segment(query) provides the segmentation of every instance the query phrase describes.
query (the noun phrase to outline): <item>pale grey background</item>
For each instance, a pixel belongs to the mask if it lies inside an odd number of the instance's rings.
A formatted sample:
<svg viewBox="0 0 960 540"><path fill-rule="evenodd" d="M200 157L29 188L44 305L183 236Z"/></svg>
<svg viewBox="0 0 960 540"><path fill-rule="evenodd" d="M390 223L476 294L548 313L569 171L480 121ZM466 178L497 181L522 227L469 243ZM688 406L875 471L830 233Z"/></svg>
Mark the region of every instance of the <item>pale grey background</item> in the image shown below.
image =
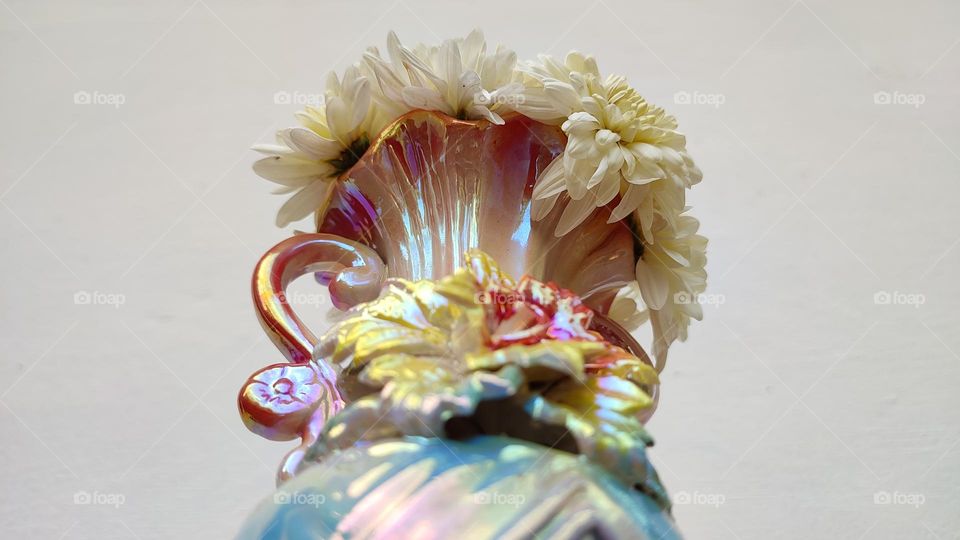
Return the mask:
<svg viewBox="0 0 960 540"><path fill-rule="evenodd" d="M280 198L250 171L250 144L268 141L273 130L292 124L296 105L276 105L275 92L318 93L328 69L342 69L395 28L406 42L437 41L480 27L524 57L576 48L598 55L603 71L622 73L648 98L676 113L706 180L689 197L710 243L710 291L719 305L708 306L689 343L676 347L665 373L662 405L650 427L658 442L652 454L677 503L675 515L689 538L956 538L960 529L960 338L958 327L960 128L958 121L960 6L956 2L784 0L645 2L610 0L575 2L366 2L178 0L160 2L0 0L0 262L0 431L0 536L48 538L231 537L256 501L271 492L275 467L289 444L268 442L244 430L235 410L235 393L248 373L282 358L262 335L248 299L248 278L259 253L291 233L272 226ZM122 94L122 106L74 103L74 93ZM716 98L721 106L675 103L675 92ZM86 491L99 503L122 497L123 505L74 504L74 494ZM326 304L303 306L313 324L323 326ZM920 106L874 103L878 91L895 93L891 101L924 101ZM307 280L294 287L305 295L323 292ZM97 293L89 304L74 303L77 292ZM889 305L874 303L876 293L893 295ZM123 295L123 305L109 305L110 295Z"/></svg>

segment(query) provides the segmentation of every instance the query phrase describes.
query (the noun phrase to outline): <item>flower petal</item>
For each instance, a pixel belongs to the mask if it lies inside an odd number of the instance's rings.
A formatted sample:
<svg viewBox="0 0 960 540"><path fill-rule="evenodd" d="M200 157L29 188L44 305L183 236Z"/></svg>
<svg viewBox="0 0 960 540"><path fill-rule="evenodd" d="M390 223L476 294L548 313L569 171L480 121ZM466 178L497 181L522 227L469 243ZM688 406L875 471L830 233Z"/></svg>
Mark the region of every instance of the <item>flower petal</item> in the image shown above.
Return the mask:
<svg viewBox="0 0 960 540"><path fill-rule="evenodd" d="M254 172L264 178L282 184L286 184L288 180L294 180L304 178L320 178L326 176L332 171L332 167L324 163L282 156L274 156L258 160L253 165Z"/></svg>
<svg viewBox="0 0 960 540"><path fill-rule="evenodd" d="M595 132L601 129L601 124L597 118L583 111L571 114L562 126L563 131L569 135L576 135L583 136L588 135L592 138Z"/></svg>
<svg viewBox="0 0 960 540"><path fill-rule="evenodd" d="M278 212L276 220L277 226L284 227L295 221L302 219L325 206L333 190L334 182L326 180L316 180L302 189L285 202Z"/></svg>
<svg viewBox="0 0 960 540"><path fill-rule="evenodd" d="M553 209L556 203L559 198L559 194L541 199L533 199L531 205L531 217L533 221L539 221L545 218Z"/></svg>
<svg viewBox="0 0 960 540"><path fill-rule="evenodd" d="M342 152L344 148L339 142L323 138L318 135L309 129L299 127L289 129L287 135L288 139L296 149L319 161L324 161L338 158Z"/></svg>
<svg viewBox="0 0 960 540"><path fill-rule="evenodd" d="M555 237L562 237L578 226L592 214L596 207L596 197L588 195L578 200L570 200L567 205L556 227L555 232Z"/></svg>
<svg viewBox="0 0 960 540"><path fill-rule="evenodd" d="M563 159L558 155L541 174L537 180L533 190L532 199L541 199L551 197L560 193L565 189Z"/></svg>
<svg viewBox="0 0 960 540"><path fill-rule="evenodd" d="M663 309L668 297L669 291L669 279L666 273L669 271L664 268L646 263L642 257L638 260L636 267L636 275L644 303L651 309L656 310Z"/></svg>
<svg viewBox="0 0 960 540"><path fill-rule="evenodd" d="M612 211L611 215L608 219L607 223L613 223L622 220L639 207L639 206L647 192L642 186L630 185L627 189L616 208Z"/></svg>

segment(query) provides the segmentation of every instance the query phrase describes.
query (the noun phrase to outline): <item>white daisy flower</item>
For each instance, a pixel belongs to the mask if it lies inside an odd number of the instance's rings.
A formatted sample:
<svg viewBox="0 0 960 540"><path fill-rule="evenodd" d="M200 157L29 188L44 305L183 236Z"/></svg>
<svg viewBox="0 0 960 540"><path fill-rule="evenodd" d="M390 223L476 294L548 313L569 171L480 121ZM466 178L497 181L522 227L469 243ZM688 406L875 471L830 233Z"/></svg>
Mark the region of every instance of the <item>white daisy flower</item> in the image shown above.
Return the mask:
<svg viewBox="0 0 960 540"><path fill-rule="evenodd" d="M681 192L700 181L703 175L686 153L684 136L676 131L677 121L661 109L648 103L620 77L611 76L601 80L594 59L578 53L571 53L562 65L548 57L541 57L539 65L525 66L525 87L515 107L521 113L547 123L560 123L568 138L566 149L540 176L534 189L534 219L540 219L549 213L562 193L566 192L571 199L557 225L556 236L562 236L584 221L598 207L607 205L619 195L620 199L609 220L611 224L624 218L642 206L654 196L650 184L663 184L657 190L669 187ZM651 241L649 226L643 229L646 240ZM683 197L675 194L670 198Z"/></svg>
<svg viewBox="0 0 960 540"><path fill-rule="evenodd" d="M369 80L363 76L357 66L350 66L341 81L334 72L329 75L323 104L318 107L308 107L296 115L302 126L280 130L277 134L277 145L257 145L254 149L270 156L253 163L254 171L262 177L281 185L278 194L294 193L279 210L276 225L283 227L316 211L322 211L328 203L337 176L351 166L362 155L369 143L370 135L382 128L383 122L377 120L380 116L371 110L371 92Z"/></svg>
<svg viewBox="0 0 960 540"><path fill-rule="evenodd" d="M499 46L492 54L487 54L485 41L481 31L475 30L463 39L447 40L438 46L418 45L411 50L403 46L394 32L388 34L387 47L388 59L382 58L378 50L370 48L364 56L364 66L379 87L378 104L394 118L414 109L439 111L460 119L485 119L501 125L504 121L496 111L521 90L520 83L514 83L516 54Z"/></svg>

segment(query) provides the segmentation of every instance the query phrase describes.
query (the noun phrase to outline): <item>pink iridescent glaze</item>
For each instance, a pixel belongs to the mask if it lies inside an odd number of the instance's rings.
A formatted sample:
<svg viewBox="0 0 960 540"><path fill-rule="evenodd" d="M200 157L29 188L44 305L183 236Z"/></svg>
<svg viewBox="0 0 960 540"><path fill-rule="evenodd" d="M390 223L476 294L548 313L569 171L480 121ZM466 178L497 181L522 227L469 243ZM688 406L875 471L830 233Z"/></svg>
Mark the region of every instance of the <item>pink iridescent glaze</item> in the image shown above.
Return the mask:
<svg viewBox="0 0 960 540"><path fill-rule="evenodd" d="M606 314L617 290L634 279L637 256L633 233L628 222L607 223L612 209L620 202L618 197L561 239L552 234L569 199L562 199L542 221L532 222L530 215L532 189L539 174L563 150L567 139L558 127L545 125L519 115L506 116L504 126L482 121L460 121L436 112L416 111L401 117L378 138L354 167L341 177L326 213L318 217L318 231L340 235L375 249L387 266L389 275L411 279L440 279L463 265L466 251L476 247L492 256L506 272L516 276L527 275L544 282L551 281L579 295L593 310Z"/></svg>
<svg viewBox="0 0 960 540"><path fill-rule="evenodd" d="M587 339L592 338L587 332L593 313L575 294L552 283L543 283L525 275L515 287L498 286L488 288L480 299L486 308L494 330L491 336L491 344L495 349L518 344L532 345L546 339L556 340Z"/></svg>
<svg viewBox="0 0 960 540"><path fill-rule="evenodd" d="M300 435L300 431L318 406L326 391L322 375L310 363L305 364L277 364L269 366L251 376L241 392L240 403L243 420L250 430L268 439L275 440L290 440Z"/></svg>
<svg viewBox="0 0 960 540"><path fill-rule="evenodd" d="M301 234L282 241L262 256L254 271L252 290L257 315L265 331L289 361L298 363L310 361L317 339L296 316L283 293L293 279L310 272L319 272L328 278L330 295L334 305L340 309L346 309L361 302L371 300L378 295L385 272L382 261L371 248L332 234Z"/></svg>
<svg viewBox="0 0 960 540"><path fill-rule="evenodd" d="M290 477L308 445L316 439L326 420L342 409L345 403L337 386L335 372L325 363L311 361L317 338L296 315L287 300L285 291L290 282L307 273L318 272L326 276L332 301L341 310L372 299L378 295L385 271L379 257L368 247L331 234L300 234L283 241L264 254L255 269L252 281L252 293L257 314L264 330L290 363L267 366L250 377L238 395L238 406L245 425L252 431L272 440L302 439L302 445L288 455L279 474L280 481Z"/></svg>

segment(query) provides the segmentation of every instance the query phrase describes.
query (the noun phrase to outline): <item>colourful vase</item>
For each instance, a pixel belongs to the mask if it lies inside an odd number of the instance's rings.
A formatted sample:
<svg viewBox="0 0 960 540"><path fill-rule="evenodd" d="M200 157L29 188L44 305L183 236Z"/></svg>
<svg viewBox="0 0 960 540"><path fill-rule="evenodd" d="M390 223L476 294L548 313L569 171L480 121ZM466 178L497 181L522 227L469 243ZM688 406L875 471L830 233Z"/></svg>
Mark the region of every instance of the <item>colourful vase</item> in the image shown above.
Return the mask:
<svg viewBox="0 0 960 540"><path fill-rule="evenodd" d="M253 374L239 395L239 409L249 429L273 440L301 440L280 466L278 492L258 509L243 530L242 537L446 538L519 536L629 538L670 538L675 536L668 499L644 453L649 443L642 426L656 407L658 382L646 354L631 336L606 316L617 291L633 279L639 251L630 220L607 223L610 211L602 206L570 233L556 238L554 228L568 200L563 197L542 220L531 220L531 196L536 177L563 149L567 139L561 131L519 115L507 116L503 125L454 119L439 113L415 111L395 120L339 180L327 205L317 215L317 233L295 235L269 250L257 265L253 280L254 306L265 330L287 359ZM343 320L318 339L295 314L284 293L289 282L308 272L328 287L334 305L347 312Z"/></svg>

